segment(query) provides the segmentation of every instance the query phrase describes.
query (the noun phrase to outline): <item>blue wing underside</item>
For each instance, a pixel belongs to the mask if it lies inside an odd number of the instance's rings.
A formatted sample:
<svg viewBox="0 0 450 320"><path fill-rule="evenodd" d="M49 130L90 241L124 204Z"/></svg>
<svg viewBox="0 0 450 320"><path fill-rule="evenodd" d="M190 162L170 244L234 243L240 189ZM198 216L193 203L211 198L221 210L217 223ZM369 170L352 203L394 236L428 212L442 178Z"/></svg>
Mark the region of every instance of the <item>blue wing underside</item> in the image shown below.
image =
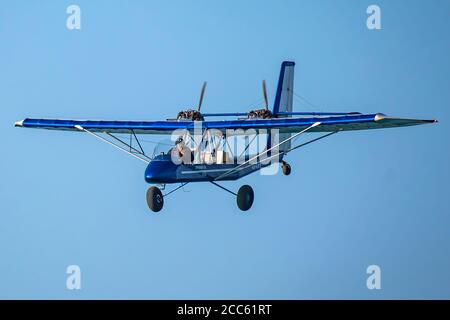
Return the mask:
<svg viewBox="0 0 450 320"><path fill-rule="evenodd" d="M215 120L198 122L188 121L107 121L85 120L37 119L26 118L22 121L16 122L16 126L28 128L33 128L70 131L79 131L75 126L80 126L92 132L124 133L147 134L171 134L174 130L181 129L192 131L196 128L220 130L223 134L231 134L226 130L241 129L245 130L254 129L275 129L282 133L293 133L298 132L308 127L317 122L322 123L318 126L313 128L308 132L325 132L344 131L363 130L398 127L418 125L437 122L434 120L425 120L415 119L393 118L392 118L379 113L375 114L363 114L339 116L315 117L287 118L260 119Z"/></svg>

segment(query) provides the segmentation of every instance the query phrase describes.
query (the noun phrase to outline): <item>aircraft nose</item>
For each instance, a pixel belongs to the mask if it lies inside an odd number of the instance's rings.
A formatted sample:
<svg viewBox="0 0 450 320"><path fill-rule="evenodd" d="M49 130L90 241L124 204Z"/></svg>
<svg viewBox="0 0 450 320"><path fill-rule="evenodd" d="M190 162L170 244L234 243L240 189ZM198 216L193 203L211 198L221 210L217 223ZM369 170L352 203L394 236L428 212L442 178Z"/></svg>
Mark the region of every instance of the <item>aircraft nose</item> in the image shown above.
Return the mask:
<svg viewBox="0 0 450 320"><path fill-rule="evenodd" d="M148 183L152 183L155 178L155 174L153 169L151 165L152 164L149 164L146 169L145 172L145 181Z"/></svg>
<svg viewBox="0 0 450 320"><path fill-rule="evenodd" d="M145 181L148 183L160 183L161 181L163 169L163 161L156 160L152 160L148 165L145 171Z"/></svg>
<svg viewBox="0 0 450 320"><path fill-rule="evenodd" d="M173 164L171 160L161 157L157 157L150 162L147 167L145 171L145 181L148 183L171 183L177 181L177 167Z"/></svg>

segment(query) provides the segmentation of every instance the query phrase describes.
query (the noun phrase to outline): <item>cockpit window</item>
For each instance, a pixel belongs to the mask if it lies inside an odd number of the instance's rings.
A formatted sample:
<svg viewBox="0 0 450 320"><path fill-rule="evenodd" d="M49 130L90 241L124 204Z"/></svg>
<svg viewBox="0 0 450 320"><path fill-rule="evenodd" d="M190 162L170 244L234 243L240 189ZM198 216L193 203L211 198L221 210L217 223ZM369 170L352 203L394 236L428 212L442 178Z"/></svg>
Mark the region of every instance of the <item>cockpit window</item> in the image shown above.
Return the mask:
<svg viewBox="0 0 450 320"><path fill-rule="evenodd" d="M174 145L174 142L169 139L165 139L161 141L155 146L155 147L153 151L153 157L163 154L170 154L171 151Z"/></svg>

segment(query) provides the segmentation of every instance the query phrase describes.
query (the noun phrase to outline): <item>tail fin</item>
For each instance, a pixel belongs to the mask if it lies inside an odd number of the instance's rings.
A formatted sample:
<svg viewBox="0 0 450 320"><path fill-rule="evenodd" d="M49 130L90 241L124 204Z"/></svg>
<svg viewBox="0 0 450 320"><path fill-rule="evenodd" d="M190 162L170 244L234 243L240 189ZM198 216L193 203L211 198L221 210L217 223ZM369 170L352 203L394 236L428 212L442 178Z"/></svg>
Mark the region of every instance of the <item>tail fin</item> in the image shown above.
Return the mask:
<svg viewBox="0 0 450 320"><path fill-rule="evenodd" d="M293 112L293 98L294 76L294 71L295 63L288 61L284 61L281 66L277 90L274 104L273 109L273 114L276 115L280 112Z"/></svg>
<svg viewBox="0 0 450 320"><path fill-rule="evenodd" d="M294 72L295 62L288 61L284 61L281 66L278 84L273 109L273 115L278 118L285 117L292 117L289 115L285 115L279 114L285 112L293 112L293 99L294 77ZM281 142L289 138L292 135L289 133L279 133L278 136L278 142ZM291 140L279 146L279 151L285 151L291 148ZM269 134L268 144L268 148L270 147L272 139Z"/></svg>

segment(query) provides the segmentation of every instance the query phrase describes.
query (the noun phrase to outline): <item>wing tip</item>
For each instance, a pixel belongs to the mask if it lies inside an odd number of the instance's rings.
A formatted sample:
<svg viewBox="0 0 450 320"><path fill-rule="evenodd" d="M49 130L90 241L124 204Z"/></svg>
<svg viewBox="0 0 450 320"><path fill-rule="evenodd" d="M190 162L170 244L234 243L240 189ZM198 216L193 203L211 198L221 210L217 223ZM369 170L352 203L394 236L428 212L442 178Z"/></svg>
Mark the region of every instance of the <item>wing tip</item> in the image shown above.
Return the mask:
<svg viewBox="0 0 450 320"><path fill-rule="evenodd" d="M21 121L16 121L14 125L16 127L23 127L23 124L24 120L19 120Z"/></svg>
<svg viewBox="0 0 450 320"><path fill-rule="evenodd" d="M374 118L374 121L378 121L390 119L401 119L399 118L391 118L389 117L385 114L381 113L377 113ZM422 120L416 119L413 120L419 121L423 123L436 123L440 122L436 119L430 119L432 120L426 119Z"/></svg>
<svg viewBox="0 0 450 320"><path fill-rule="evenodd" d="M383 120L387 118L387 115L382 113L377 113L374 118L374 121L379 121Z"/></svg>

